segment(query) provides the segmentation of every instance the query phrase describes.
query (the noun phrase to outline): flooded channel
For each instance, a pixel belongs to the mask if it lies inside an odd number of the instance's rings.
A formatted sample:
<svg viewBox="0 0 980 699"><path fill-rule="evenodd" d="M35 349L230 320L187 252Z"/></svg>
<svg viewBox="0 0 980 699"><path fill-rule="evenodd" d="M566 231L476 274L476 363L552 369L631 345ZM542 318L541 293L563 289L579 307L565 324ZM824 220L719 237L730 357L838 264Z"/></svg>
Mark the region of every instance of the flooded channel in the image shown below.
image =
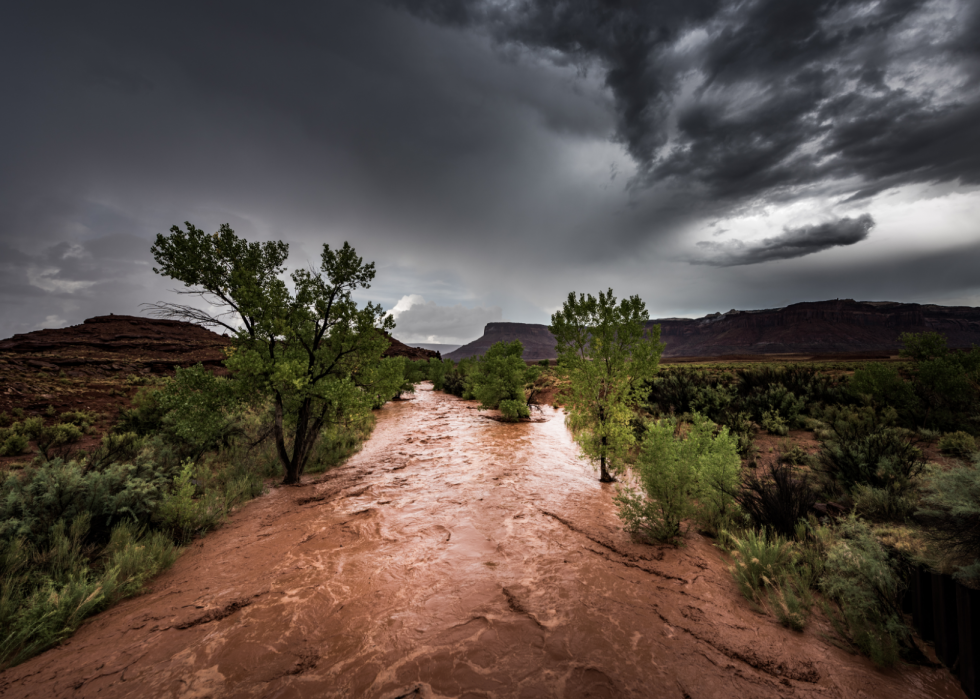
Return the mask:
<svg viewBox="0 0 980 699"><path fill-rule="evenodd" d="M498 423L475 405L421 386L414 399L384 406L372 439L346 465L297 488L279 488L239 510L223 528L197 543L142 596L125 602L92 620L68 643L0 675L0 697L687 697L963 697L946 671L909 667L884 672L829 642L833 630L817 620L802 635L782 628L773 618L751 611L726 572L724 559L708 540L693 534L680 549L636 545L621 531L612 500L613 486L599 484L591 466L579 459L560 412L546 407L534 413L535 423Z"/></svg>

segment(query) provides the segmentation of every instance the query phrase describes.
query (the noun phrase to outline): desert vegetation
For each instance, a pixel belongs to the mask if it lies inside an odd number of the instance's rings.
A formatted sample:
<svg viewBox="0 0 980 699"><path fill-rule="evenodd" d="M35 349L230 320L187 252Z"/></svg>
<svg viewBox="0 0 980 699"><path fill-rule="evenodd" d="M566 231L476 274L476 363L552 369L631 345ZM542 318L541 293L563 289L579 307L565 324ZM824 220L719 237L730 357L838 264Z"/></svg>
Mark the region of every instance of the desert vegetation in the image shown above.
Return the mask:
<svg viewBox="0 0 980 699"><path fill-rule="evenodd" d="M922 657L900 611L907 569L922 564L976 585L980 568L980 541L976 537L980 496L976 476L980 462L974 436L980 426L980 349L952 352L940 335L926 333L903 335L905 362L823 367L773 364L739 368L714 366L665 368L648 385L648 398L637 419L643 436L625 469L635 487L623 487L616 496L624 526L637 537L652 542L683 543L682 523L712 537L731 554L731 572L746 598L796 630L804 628L818 596L822 610L840 635L881 665Z"/></svg>
<svg viewBox="0 0 980 699"><path fill-rule="evenodd" d="M393 321L372 303L359 308L350 296L355 289L368 287L375 270L346 245L335 251L324 245L320 270L294 272L290 292L281 278L287 247L281 243L247 243L226 226L213 237L188 224L186 232L174 228L169 236L159 236L153 251L161 273L185 282L185 293L207 298L217 315L208 315L189 305L161 304L155 308L166 315L224 327L233 332L222 377L199 364L177 369L171 378L136 377L133 401L93 445L78 447L101 417L86 411L0 414L1 455L29 458L8 468L0 484L0 669L16 664L71 635L87 616L138 592L146 581L173 563L184 544L214 528L237 506L263 492L268 478L280 475L285 485L343 462L369 436L374 420L372 411L422 378L402 357L382 358Z"/></svg>
<svg viewBox="0 0 980 699"><path fill-rule="evenodd" d="M551 327L559 342L559 362L537 378L555 382L583 456L595 462L608 482L618 477L615 499L624 528L641 542L682 545L693 530L709 536L730 556L730 573L748 602L792 629L803 630L818 609L844 641L882 665L923 659L900 608L911 566L924 565L975 586L980 580L980 457L975 436L980 432L980 348L958 352L947 348L943 337L934 333L904 334L900 362L767 363L658 366L657 338L641 339L642 307L623 313L609 291L598 298L572 295ZM429 376L437 388L469 398L482 360L430 362Z"/></svg>

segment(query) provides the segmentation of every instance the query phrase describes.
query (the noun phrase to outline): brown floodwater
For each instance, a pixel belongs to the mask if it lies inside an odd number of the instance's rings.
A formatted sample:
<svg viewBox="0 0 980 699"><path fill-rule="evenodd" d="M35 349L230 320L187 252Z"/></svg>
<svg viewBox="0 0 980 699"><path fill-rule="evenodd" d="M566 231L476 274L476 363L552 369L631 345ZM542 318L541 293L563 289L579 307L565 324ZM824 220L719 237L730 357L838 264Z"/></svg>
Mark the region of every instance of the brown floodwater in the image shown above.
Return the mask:
<svg viewBox="0 0 980 699"><path fill-rule="evenodd" d="M884 672L834 644L832 628L817 617L803 634L785 630L772 617L754 612L737 591L720 552L707 539L691 533L684 548L653 547L632 543L616 519L612 486L600 484L590 465L579 459L560 412L543 406L532 423L499 423L469 402L435 392L425 383L412 400L385 405L372 438L346 465L300 487L278 488L242 508L219 530L195 544L141 596L124 602L90 621L66 643L0 675L0 695L7 697L530 697L964 697L946 670L906 666Z"/></svg>

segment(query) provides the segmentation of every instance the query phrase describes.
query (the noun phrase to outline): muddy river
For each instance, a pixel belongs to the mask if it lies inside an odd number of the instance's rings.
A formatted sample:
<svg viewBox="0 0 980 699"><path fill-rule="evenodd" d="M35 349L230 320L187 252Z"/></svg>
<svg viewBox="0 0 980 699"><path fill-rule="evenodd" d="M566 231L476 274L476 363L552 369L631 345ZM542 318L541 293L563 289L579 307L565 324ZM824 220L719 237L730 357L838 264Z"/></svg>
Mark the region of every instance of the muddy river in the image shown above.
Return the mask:
<svg viewBox="0 0 980 699"><path fill-rule="evenodd" d="M724 559L708 540L694 534L680 549L636 545L620 530L610 486L600 484L590 465L580 460L559 412L547 407L535 412L536 423L498 423L469 403L422 386L413 399L385 406L370 442L344 466L295 488L277 488L241 509L219 530L195 544L141 596L127 601L88 622L69 642L0 675L0 697L691 697L964 697L945 670L905 667L884 672L833 644L830 626L816 619L802 635L782 628L773 618L752 611L726 573Z"/></svg>

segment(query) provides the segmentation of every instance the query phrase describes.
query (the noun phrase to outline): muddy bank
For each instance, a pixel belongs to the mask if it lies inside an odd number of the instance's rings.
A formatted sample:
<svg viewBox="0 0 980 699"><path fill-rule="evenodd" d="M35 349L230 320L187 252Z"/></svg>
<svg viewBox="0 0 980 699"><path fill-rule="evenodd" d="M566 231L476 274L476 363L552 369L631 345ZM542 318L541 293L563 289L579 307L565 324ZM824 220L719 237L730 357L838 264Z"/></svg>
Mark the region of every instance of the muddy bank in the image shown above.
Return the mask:
<svg viewBox="0 0 980 699"><path fill-rule="evenodd" d="M544 421L509 425L488 419L472 403L422 389L415 399L385 406L374 435L361 453L314 485L278 489L243 508L222 529L195 545L142 596L125 602L89 622L68 643L0 675L0 695L7 697L637 697L963 697L946 671L907 667L885 672L825 641L830 627L816 622L802 635L783 629L772 618L754 613L739 595L711 543L694 535L684 549L646 547L631 543L616 520L611 487L600 485L590 467L578 459L559 412L543 406Z"/></svg>

